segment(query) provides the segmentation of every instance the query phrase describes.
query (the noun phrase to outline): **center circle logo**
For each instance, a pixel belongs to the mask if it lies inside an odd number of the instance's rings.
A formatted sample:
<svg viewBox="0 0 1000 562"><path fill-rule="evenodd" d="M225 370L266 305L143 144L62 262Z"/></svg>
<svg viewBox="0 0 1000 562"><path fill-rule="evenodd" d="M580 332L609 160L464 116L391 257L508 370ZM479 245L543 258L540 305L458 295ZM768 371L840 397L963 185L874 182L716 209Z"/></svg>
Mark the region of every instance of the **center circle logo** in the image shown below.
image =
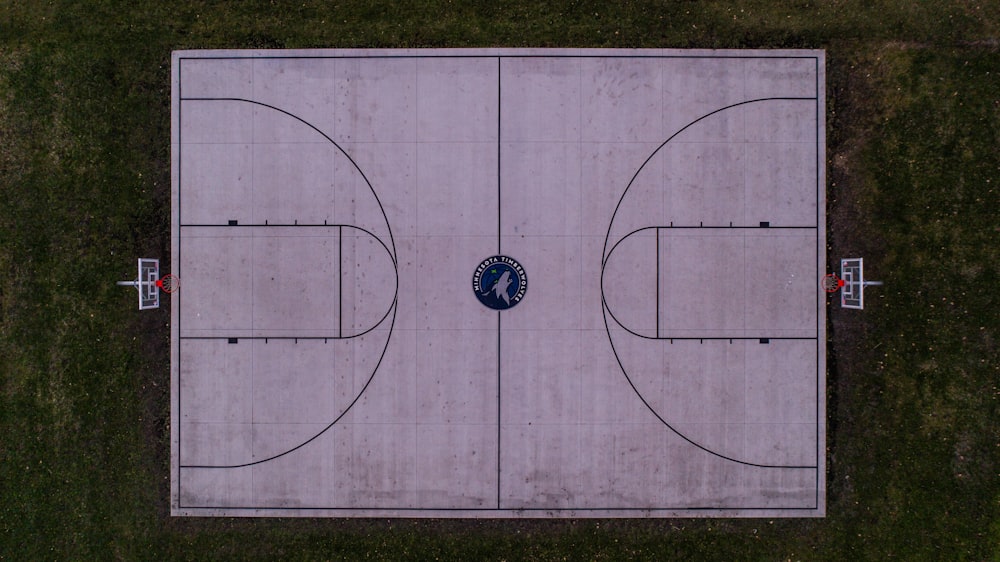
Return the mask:
<svg viewBox="0 0 1000 562"><path fill-rule="evenodd" d="M524 296L527 286L527 279L523 267L515 260L507 256L498 255L486 259L479 264L473 276L473 289L478 299L483 305L496 310L506 310L518 304Z"/></svg>

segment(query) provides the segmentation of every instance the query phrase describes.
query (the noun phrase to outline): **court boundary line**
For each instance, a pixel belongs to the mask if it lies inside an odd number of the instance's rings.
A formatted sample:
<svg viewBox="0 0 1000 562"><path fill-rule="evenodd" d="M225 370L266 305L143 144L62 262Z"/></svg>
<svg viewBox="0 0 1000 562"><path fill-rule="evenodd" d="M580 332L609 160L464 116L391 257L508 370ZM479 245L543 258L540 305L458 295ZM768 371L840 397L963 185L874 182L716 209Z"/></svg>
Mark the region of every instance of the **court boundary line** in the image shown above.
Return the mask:
<svg viewBox="0 0 1000 562"><path fill-rule="evenodd" d="M778 60L782 59L801 60L813 59L816 67L817 92L815 98L816 115L817 189L823 189L820 184L822 157L819 153L819 140L820 132L819 105L820 55L718 55L712 54L696 55L634 54L555 54L509 54L493 55L471 54L467 55L449 54L398 54L376 55L292 55L270 56L257 54L242 56L231 55L219 56L177 56L177 87L180 101L184 101L182 85L182 63L186 61L219 60L336 59L401 59L496 58L500 61L505 58L550 58L591 59L671 59ZM381 511L412 512L432 511L479 512L501 512L552 511L557 512L578 511L633 512L639 514L662 511L672 512L701 511L814 511L821 509L819 500L820 484L820 474L815 477L816 500L813 507L701 507L575 508L564 507L546 508L499 508L499 464L498 469L498 508L412 508L372 507L250 507L230 506L210 507L181 505L181 469L194 467L181 466L178 461L177 472L177 509L196 510L250 510L262 512L271 511L306 511L313 510L336 511L360 511L377 512ZM177 198L178 204L177 216L180 223L182 190L181 167L183 145L180 129L177 134L178 142ZM816 458L820 458L819 441L820 425L819 421L820 379L817 371L816 386L816 431L817 437ZM682 340L734 340L759 338L668 338ZM182 110L178 102L177 109L178 128L182 129ZM498 317L498 416L499 411L499 321ZM820 337L795 339L815 339L817 347L817 357L820 356ZM178 383L177 397L178 409L181 410L181 389ZM182 263L180 246L178 242L178 274ZM181 424L177 424L178 448L181 441ZM178 345L178 374L181 360L180 347ZM817 201L817 228L821 210ZM499 148L501 143L498 136L498 179L499 175ZM311 339L307 338L258 338L263 339ZM179 335L181 323L179 312L177 322ZM392 311L397 307L397 300L393 300ZM498 460L499 456L499 422L498 418ZM820 467L818 461L816 466L811 468L818 471ZM817 235L817 255L820 241ZM817 313L817 326L821 320ZM178 339L202 339L189 337L183 338ZM397 256L393 254L393 261L397 261ZM201 226L224 226L220 225L196 225ZM498 106L503 105L498 97ZM498 225L499 221L499 207L498 203ZM197 226L180 224L179 226Z"/></svg>

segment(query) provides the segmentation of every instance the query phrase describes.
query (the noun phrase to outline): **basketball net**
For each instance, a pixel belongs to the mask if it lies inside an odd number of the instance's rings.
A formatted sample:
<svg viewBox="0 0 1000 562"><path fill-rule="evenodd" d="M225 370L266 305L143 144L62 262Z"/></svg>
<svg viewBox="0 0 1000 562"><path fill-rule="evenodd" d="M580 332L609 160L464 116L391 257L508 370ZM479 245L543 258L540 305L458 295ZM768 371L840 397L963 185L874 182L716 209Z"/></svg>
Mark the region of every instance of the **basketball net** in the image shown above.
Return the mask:
<svg viewBox="0 0 1000 562"><path fill-rule="evenodd" d="M821 281L821 285L824 290L829 293L832 293L837 291L845 285L844 281L838 278L836 274L831 273L824 276Z"/></svg>
<svg viewBox="0 0 1000 562"><path fill-rule="evenodd" d="M179 288L180 284L179 278L171 274L169 274L156 281L156 286L167 293L173 293Z"/></svg>

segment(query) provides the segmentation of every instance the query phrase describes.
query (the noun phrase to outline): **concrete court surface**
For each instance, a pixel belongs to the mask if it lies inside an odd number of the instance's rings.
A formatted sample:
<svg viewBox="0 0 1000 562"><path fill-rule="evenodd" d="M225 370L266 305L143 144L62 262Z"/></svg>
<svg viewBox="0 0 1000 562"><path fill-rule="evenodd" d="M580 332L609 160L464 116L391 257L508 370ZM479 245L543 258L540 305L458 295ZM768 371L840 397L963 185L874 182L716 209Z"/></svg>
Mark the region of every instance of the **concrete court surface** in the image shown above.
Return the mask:
<svg viewBox="0 0 1000 562"><path fill-rule="evenodd" d="M173 55L172 140L173 172L172 269L183 285L172 297L171 510L174 515L219 516L526 517L822 517L825 513L825 295L818 285L825 270L824 53L820 51L529 50L183 51ZM510 256L522 269L491 261L491 256Z"/></svg>

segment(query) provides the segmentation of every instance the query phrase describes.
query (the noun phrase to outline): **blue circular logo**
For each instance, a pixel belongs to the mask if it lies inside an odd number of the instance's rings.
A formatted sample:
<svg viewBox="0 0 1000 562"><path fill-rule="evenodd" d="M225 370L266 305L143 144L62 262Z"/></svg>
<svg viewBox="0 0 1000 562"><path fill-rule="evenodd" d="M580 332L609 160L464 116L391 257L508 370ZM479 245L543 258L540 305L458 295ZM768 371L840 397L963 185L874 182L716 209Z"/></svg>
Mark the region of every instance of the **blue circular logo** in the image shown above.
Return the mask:
<svg viewBox="0 0 1000 562"><path fill-rule="evenodd" d="M473 289L478 299L483 305L496 310L506 310L520 302L526 292L527 280L523 267L515 260L507 256L497 255L482 261L477 267L473 276Z"/></svg>

